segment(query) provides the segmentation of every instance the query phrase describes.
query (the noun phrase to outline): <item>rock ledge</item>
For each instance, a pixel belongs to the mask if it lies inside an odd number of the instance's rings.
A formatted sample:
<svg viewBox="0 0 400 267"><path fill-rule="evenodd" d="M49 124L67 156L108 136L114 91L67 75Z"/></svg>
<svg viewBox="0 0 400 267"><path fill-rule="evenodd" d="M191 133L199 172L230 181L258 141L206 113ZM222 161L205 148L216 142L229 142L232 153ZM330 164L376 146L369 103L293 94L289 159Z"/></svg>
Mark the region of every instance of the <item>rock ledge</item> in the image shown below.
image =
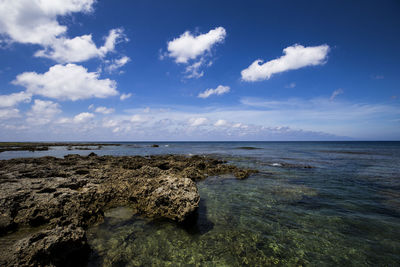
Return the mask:
<svg viewBox="0 0 400 267"><path fill-rule="evenodd" d="M88 156L68 155L63 159L51 157L16 159L0 161L0 232L0 266L75 266L85 263L89 248L86 238L86 230L89 226L101 221L107 209L120 206L129 206L138 214L153 218L165 218L183 223L198 207L200 198L195 181L204 179L208 176L232 173L239 179L247 178L255 170L241 169L214 158L199 156L190 157L174 155L144 157L136 156L115 157L111 156L100 156L92 153ZM20 234L21 229L32 229L26 234Z"/></svg>

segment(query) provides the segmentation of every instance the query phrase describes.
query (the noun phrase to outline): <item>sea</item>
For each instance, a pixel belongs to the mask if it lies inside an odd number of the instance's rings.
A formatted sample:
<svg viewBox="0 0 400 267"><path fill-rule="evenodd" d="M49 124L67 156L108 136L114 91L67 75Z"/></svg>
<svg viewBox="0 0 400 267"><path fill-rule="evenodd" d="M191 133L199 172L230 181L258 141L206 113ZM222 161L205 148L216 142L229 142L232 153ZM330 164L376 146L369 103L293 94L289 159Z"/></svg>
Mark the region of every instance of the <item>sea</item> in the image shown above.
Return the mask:
<svg viewBox="0 0 400 267"><path fill-rule="evenodd" d="M93 152L99 155L146 155L165 154L208 155L225 160L230 164L260 170L245 180L239 180L231 175L211 177L197 183L201 199L196 221L191 224L184 225L165 220L153 220L135 215L128 207L119 207L106 211L104 222L89 228L88 240L93 250L88 266L123 266L400 266L400 142L150 142L124 142L117 146L104 146L99 150L69 150L65 147L52 147L47 151L16 151L0 153L0 159L48 156L62 157L67 154L77 154L86 155ZM154 143L160 147L151 147Z"/></svg>

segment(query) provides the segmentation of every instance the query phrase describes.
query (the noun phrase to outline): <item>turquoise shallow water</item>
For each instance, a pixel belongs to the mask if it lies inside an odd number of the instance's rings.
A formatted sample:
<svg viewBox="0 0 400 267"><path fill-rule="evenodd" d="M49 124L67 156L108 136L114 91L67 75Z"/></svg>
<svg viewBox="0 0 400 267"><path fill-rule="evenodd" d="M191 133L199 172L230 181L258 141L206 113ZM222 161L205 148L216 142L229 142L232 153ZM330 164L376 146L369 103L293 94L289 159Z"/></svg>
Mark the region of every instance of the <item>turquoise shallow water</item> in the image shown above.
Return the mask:
<svg viewBox="0 0 400 267"><path fill-rule="evenodd" d="M132 215L129 209L122 207L108 211L104 223L89 229L89 241L95 251L88 265L123 266L185 266L189 265L214 266L266 266L270 265L287 266L400 266L400 142L272 142L238 143L228 142L224 143L160 143L160 148L151 148L149 143L125 143L119 147L107 147L95 153L100 154L125 155L172 154L210 154L241 166L256 168L261 172L245 180L237 180L230 176L208 178L198 184L201 200L196 225L183 226L167 221L152 221ZM21 156L39 156L45 154L59 156L72 152L62 148L51 151L0 153L0 157ZM92 151L71 151L75 153L87 154ZM310 169L300 168L308 164L314 167ZM259 149L244 149L240 147L253 147Z"/></svg>

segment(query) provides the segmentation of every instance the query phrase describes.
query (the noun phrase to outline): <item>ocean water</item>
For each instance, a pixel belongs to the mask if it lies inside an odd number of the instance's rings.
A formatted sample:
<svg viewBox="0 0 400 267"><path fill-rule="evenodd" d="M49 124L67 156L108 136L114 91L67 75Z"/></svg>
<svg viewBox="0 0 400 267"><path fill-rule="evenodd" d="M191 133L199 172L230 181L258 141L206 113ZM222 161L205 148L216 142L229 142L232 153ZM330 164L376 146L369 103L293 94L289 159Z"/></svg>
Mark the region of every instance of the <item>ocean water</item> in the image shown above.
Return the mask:
<svg viewBox="0 0 400 267"><path fill-rule="evenodd" d="M196 223L191 225L180 225L167 221L154 221L133 215L129 208L121 207L107 211L104 222L89 229L88 239L94 251L88 266L272 266L400 266L400 142L223 142L181 143L159 143L159 148L152 148L150 143L124 143L120 146L112 146L93 151L99 155L203 154L214 156L243 167L257 168L260 172L244 180L237 180L233 176L211 177L198 183L201 200ZM88 154L92 151L69 151L64 147L59 147L48 151L28 152L0 152L0 159L27 156L41 156L45 155L60 156L70 153ZM302 168L310 165L314 168Z"/></svg>

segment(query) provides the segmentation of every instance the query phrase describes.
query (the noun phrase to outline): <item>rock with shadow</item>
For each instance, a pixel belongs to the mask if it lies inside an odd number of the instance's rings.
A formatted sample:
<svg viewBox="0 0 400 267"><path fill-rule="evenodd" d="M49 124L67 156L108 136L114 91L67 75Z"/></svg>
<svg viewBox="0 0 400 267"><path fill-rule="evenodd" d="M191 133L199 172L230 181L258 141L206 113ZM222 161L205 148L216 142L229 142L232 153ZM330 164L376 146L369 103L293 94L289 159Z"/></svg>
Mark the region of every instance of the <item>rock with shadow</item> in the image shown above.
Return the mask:
<svg viewBox="0 0 400 267"><path fill-rule="evenodd" d="M211 175L234 174L239 179L245 178L256 171L242 169L211 157L197 156L190 157L178 155L168 155L144 157L136 156L99 156L92 153L88 156L68 155L63 158L48 157L5 160L0 161L0 238L8 239L11 234L19 237L0 254L0 266L79 266L80 261L84 262L89 251L86 239L86 231L88 227L102 221L107 210L114 207L126 206L132 209L134 213L155 219L162 218L178 222L190 232L196 234L204 234L212 229L214 224L206 219L206 205L200 199L196 184L197 180L202 180ZM21 229L33 229L23 233Z"/></svg>

